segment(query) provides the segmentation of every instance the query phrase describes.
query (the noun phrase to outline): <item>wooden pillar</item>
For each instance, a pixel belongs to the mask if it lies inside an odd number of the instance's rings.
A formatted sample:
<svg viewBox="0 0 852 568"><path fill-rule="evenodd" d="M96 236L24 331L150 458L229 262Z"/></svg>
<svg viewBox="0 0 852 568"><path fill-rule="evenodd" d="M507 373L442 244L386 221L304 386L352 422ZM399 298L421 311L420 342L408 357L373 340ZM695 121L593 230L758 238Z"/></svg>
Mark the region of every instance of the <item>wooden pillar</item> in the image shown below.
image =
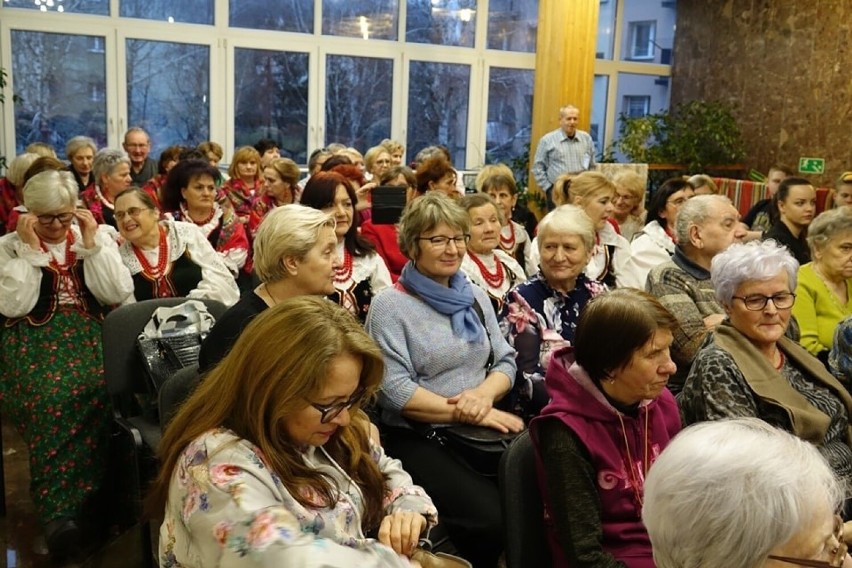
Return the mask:
<svg viewBox="0 0 852 568"><path fill-rule="evenodd" d="M595 58L598 30L599 0L539 0L539 9L530 155L531 167L539 139L548 132L558 127L559 108L568 104L576 106L580 112L579 129L589 131L594 80ZM529 190L543 199L543 194L530 174ZM544 212L539 206L536 199L531 199L529 205L531 210L540 217Z"/></svg>

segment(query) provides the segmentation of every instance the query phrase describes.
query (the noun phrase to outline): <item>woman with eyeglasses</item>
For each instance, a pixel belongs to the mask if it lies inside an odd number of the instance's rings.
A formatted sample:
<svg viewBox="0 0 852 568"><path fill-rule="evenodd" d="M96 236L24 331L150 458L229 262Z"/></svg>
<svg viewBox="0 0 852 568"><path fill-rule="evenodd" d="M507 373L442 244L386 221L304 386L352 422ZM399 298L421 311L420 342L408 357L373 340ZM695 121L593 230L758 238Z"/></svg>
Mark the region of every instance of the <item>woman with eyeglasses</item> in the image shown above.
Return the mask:
<svg viewBox="0 0 852 568"><path fill-rule="evenodd" d="M101 346L101 321L107 310L132 298L133 284L130 274L122 263L110 229L97 224L91 211L76 208L79 188L71 172L46 171L32 177L23 188L23 202L28 211L20 215L15 232L0 238L0 313L6 320L0 331L0 399L4 416L14 424L28 447L31 481L30 492L52 556L69 556L84 541L79 521L94 514L106 470L111 417L109 398L104 382Z"/></svg>
<svg viewBox="0 0 852 568"><path fill-rule="evenodd" d="M752 417L701 423L685 429L669 444L656 461L645 482L645 499L642 516L651 540L656 568L792 568L796 566L819 568L852 568L845 541L849 532L837 512L848 490L838 480L814 446Z"/></svg>
<svg viewBox="0 0 852 568"><path fill-rule="evenodd" d="M96 152L92 166L92 173L96 184L80 193L80 199L83 205L92 212L98 224L107 224L117 228L117 224L114 215L114 200L119 193L130 187L132 181L130 159L123 151L107 148Z"/></svg>
<svg viewBox="0 0 852 568"><path fill-rule="evenodd" d="M652 269L661 264L670 261L676 246L676 223L679 210L694 194L692 187L686 180L676 178L668 180L653 193L649 206L648 215L648 221L644 228L635 235L631 243L631 252L636 269L643 288L649 274Z"/></svg>
<svg viewBox="0 0 852 568"><path fill-rule="evenodd" d="M196 224L219 255L224 264L238 281L249 281L252 266L246 229L239 221L233 209L228 205L222 206L216 202L216 183L218 171L205 160L182 160L170 171L162 191L162 207L174 220Z"/></svg>
<svg viewBox="0 0 852 568"><path fill-rule="evenodd" d="M167 427L159 447L161 473L149 492L149 513L155 518L165 514L160 531L159 566L322 566L332 568L421 566L410 559L420 538L438 520L432 501L402 468L399 461L386 456L362 407L377 394L384 367L381 351L349 313L322 298L302 297L288 299L258 315L240 336L229 355L208 374Z"/></svg>
<svg viewBox="0 0 852 568"><path fill-rule="evenodd" d="M476 567L495 567L504 546L499 494L494 480L474 470L467 462L469 455L449 449L428 436L426 430L452 424L473 424L504 432L520 432L524 422L517 416L496 407L512 386L516 371L515 352L503 337L486 292L471 283L459 269L468 246L470 220L466 211L444 193L433 190L409 203L399 223L399 245L409 259L395 286L379 294L373 301L365 326L384 354L386 369L379 395L383 425L383 441L389 453L400 460L441 508L442 520L460 554Z"/></svg>
<svg viewBox="0 0 852 568"><path fill-rule="evenodd" d="M131 188L119 194L115 200L115 217L123 241L119 248L122 260L130 271L134 284L134 296L137 301L155 298L177 297L206 298L219 301L229 307L239 300L239 292L234 277L199 227L194 223L170 220L160 221L160 212L149 195L141 189Z"/></svg>
<svg viewBox="0 0 852 568"><path fill-rule="evenodd" d="M645 209L646 189L646 179L634 170L620 170L613 177L613 182L616 186L616 193L613 202L614 207L612 217L619 225L620 233L629 243L633 238L646 224L647 211Z"/></svg>
<svg viewBox="0 0 852 568"><path fill-rule="evenodd" d="M711 278L717 300L727 313L727 318L708 336L694 361L678 399L683 419L687 423L738 417L756 417L814 444L846 487L847 497L852 495L852 437L849 420L852 409L852 396L826 369L821 362L794 341L785 337L795 299L798 264L785 248L770 240L733 245L712 259Z"/></svg>

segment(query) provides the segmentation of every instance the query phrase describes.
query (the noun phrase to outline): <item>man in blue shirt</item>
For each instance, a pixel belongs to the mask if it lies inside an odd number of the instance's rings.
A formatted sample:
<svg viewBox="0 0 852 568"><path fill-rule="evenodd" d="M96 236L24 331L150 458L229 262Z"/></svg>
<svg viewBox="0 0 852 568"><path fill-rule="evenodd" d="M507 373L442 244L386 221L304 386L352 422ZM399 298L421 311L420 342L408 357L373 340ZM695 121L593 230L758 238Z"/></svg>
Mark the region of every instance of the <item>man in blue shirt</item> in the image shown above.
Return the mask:
<svg viewBox="0 0 852 568"><path fill-rule="evenodd" d="M592 169L595 165L595 149L593 140L588 133L577 129L577 123L579 119L579 109L571 105L560 108L559 128L543 136L540 140L536 150L532 171L534 177L538 185L547 195L549 201L551 188L559 176L566 173L574 173Z"/></svg>

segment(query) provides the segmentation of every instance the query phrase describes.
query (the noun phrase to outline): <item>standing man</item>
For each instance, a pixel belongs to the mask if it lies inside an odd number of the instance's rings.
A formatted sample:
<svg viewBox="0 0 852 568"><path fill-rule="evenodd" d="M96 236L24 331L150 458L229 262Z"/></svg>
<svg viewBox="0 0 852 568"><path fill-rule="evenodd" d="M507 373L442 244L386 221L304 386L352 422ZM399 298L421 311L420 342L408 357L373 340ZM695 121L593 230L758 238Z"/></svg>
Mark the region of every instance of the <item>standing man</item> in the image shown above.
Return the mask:
<svg viewBox="0 0 852 568"><path fill-rule="evenodd" d="M125 133L123 147L129 156L131 163L131 169L130 173L133 186L141 187L150 179L158 173L158 166L157 162L149 158L150 148L150 139L147 133L141 127L132 127Z"/></svg>
<svg viewBox="0 0 852 568"><path fill-rule="evenodd" d="M577 129L577 125L579 118L579 109L571 105L560 108L559 128L543 136L538 143L533 163L532 172L537 184L546 194L550 201L550 191L557 178L562 174L578 172L592 169L595 165L595 149L593 140L588 133Z"/></svg>

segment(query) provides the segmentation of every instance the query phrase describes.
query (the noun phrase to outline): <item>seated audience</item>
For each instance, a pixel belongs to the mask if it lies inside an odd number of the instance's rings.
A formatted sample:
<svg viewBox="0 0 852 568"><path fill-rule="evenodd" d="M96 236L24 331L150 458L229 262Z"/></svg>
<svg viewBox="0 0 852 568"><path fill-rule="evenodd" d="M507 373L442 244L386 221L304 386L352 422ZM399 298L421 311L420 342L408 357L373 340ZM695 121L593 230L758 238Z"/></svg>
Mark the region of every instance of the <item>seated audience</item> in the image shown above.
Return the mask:
<svg viewBox="0 0 852 568"><path fill-rule="evenodd" d="M646 224L647 211L645 210L646 188L646 183L644 178L636 172L631 170L620 170L613 177L613 182L616 187L616 193L613 202L613 210L612 217L619 225L620 234L629 242Z"/></svg>
<svg viewBox="0 0 852 568"><path fill-rule="evenodd" d="M146 182L141 188L151 196L157 206L159 207L163 196L162 193L169 173L180 160L181 153L188 149L180 145L172 145L163 150L159 156L157 174Z"/></svg>
<svg viewBox="0 0 852 568"><path fill-rule="evenodd" d="M773 198L783 180L794 175L793 170L783 165L773 165L769 170L766 179L766 198L759 201L749 210L743 221L752 231L763 233L768 232L777 219L778 214L773 202Z"/></svg>
<svg viewBox="0 0 852 568"><path fill-rule="evenodd" d="M792 566L852 567L843 535L843 521L836 513L843 501L844 489L812 446L787 433L769 426L759 420L744 418L691 426L680 433L659 456L646 480L643 520L650 536L657 568L788 568Z"/></svg>
<svg viewBox="0 0 852 568"><path fill-rule="evenodd" d="M686 181L679 179L669 179L652 195L648 215L648 222L643 229L635 235L630 248L642 288L645 286L649 272L656 267L671 260L676 244L676 236L675 229L679 211L693 195L692 187Z"/></svg>
<svg viewBox="0 0 852 568"><path fill-rule="evenodd" d="M831 373L845 386L848 391L852 392L852 316L844 318L837 326L833 338L833 344L828 359L828 367Z"/></svg>
<svg viewBox="0 0 852 568"><path fill-rule="evenodd" d="M51 144L44 142L32 142L26 146L24 151L27 153L34 153L41 157L46 157L57 158L55 148Z"/></svg>
<svg viewBox="0 0 852 568"><path fill-rule="evenodd" d="M378 182L384 173L388 171L392 164L391 156L388 150L383 146L379 145L370 148L364 156L366 169L369 174L372 181Z"/></svg>
<svg viewBox="0 0 852 568"><path fill-rule="evenodd" d="M320 171L327 160L332 157L332 152L325 148L318 148L311 153L308 162L308 176L302 179L298 183L298 189L295 195L295 202L298 203L300 201L301 193L309 178Z"/></svg>
<svg viewBox="0 0 852 568"><path fill-rule="evenodd" d="M253 147L257 152L259 156L259 167L262 169L274 160L280 158L281 156L278 142L269 138L262 138L255 143Z"/></svg>
<svg viewBox="0 0 852 568"><path fill-rule="evenodd" d="M403 158L405 150L405 146L401 143L395 140L389 139L383 139L380 144L386 148L391 157L391 166L403 166Z"/></svg>
<svg viewBox="0 0 852 568"><path fill-rule="evenodd" d="M15 230L18 216L22 213L23 203L22 195L23 185L23 178L27 170L34 161L40 157L36 153L25 153L17 156L10 161L6 170L6 177L0 178L0 233L8 233Z"/></svg>
<svg viewBox="0 0 852 568"><path fill-rule="evenodd" d="M363 322L375 295L385 288L392 285L390 275L382 259L376 252L372 244L358 234L358 223L354 205L357 199L350 183L344 176L334 172L320 172L311 178L304 190L301 203L306 206L320 210L333 216L336 224L335 231L337 238L336 254L340 262L335 269L334 282L335 292L329 297Z"/></svg>
<svg viewBox="0 0 852 568"><path fill-rule="evenodd" d="M261 282L254 290L244 293L240 300L220 317L202 343L199 355L199 368L201 372L209 370L227 354L243 330L258 314L288 298L305 295L329 295L334 293L335 270L341 265L336 253L337 239L334 230L334 221L331 216L311 208L292 204L279 207L270 212L261 224L253 242L254 273Z"/></svg>
<svg viewBox="0 0 852 568"><path fill-rule="evenodd" d="M846 171L838 179L835 186L834 203L836 207L852 205L852 171Z"/></svg>
<svg viewBox="0 0 852 568"><path fill-rule="evenodd" d="M349 313L320 298L291 298L258 316L241 335L230 354L214 368L181 408L166 430L160 444L161 472L149 495L150 512L165 516L160 531L159 561L161 566L321 566L330 568L422 566L410 559L420 539L437 522L437 512L429 497L382 448L361 405L370 401L379 387L384 367L380 350Z"/></svg>
<svg viewBox="0 0 852 568"><path fill-rule="evenodd" d="M404 266L408 260L399 248L397 224L375 224L372 218L363 222L360 227L361 235L376 247L376 252L382 257L391 276L392 282L396 282ZM420 195L417 189L416 178L413 171L406 166L393 166L383 174L380 180L380 186L404 187L406 192L406 203Z"/></svg>
<svg viewBox="0 0 852 568"><path fill-rule="evenodd" d="M375 297L365 326L380 346L387 366L378 401L382 407L383 441L390 455L399 459L435 501L451 539L462 555L476 567L495 567L504 547L500 498L495 480L475 471L466 461L466 456L432 440L423 430L448 424L475 424L503 432L520 432L524 424L519 417L496 408L498 402L511 388L516 370L513 350L503 337L485 291L471 284L460 270L468 239L469 221L467 214L456 202L440 192L431 192L410 202L398 227L401 249L410 259L396 285Z"/></svg>
<svg viewBox="0 0 852 568"><path fill-rule="evenodd" d="M689 200L678 213L675 229L678 242L672 259L651 270L647 279L646 290L660 301L677 319L678 327L673 331L674 337L671 352L678 369L669 382L669 389L676 393L680 391L695 356L705 339L706 335L725 319L725 310L716 300L710 272L712 259L735 242L740 242L747 232L739 221L739 214L728 198L721 196L698 196Z"/></svg>
<svg viewBox="0 0 852 568"><path fill-rule="evenodd" d="M508 290L527 279L523 269L514 258L500 248L500 231L503 223L502 212L490 196L481 192L463 196L459 204L468 212L470 224L467 252L462 261L461 269L471 282L484 290L489 296L495 314L499 314L502 309Z"/></svg>
<svg viewBox="0 0 852 568"><path fill-rule="evenodd" d="M415 173L417 181L417 189L422 194L432 191L438 191L454 199L460 199L464 192L459 192L456 185L457 179L457 174L448 158L442 152L437 152L424 159L418 166Z"/></svg>
<svg viewBox="0 0 852 568"><path fill-rule="evenodd" d="M754 241L746 244L735 244L712 259L711 274L717 300L727 312L728 319L716 327L696 356L678 400L685 423L736 417L757 417L816 445L836 474L848 487L852 487L852 452L849 435L849 418L852 407L852 397L820 362L794 341L784 336L794 302L798 265L787 250L772 241Z"/></svg>
<svg viewBox="0 0 852 568"><path fill-rule="evenodd" d="M545 216L540 223L536 242L539 248L540 269L525 282L511 289L499 317L504 334L516 351L517 372L513 394L516 399L512 401L524 416L536 416L549 400L544 384L545 373L553 353L559 348L572 343L580 314L591 299L606 291L605 285L590 279L583 273L594 246L595 232L592 222L578 206L562 205Z"/></svg>
<svg viewBox="0 0 852 568"><path fill-rule="evenodd" d="M249 234L253 239L261 222L268 212L282 205L294 203L297 186L301 173L297 164L288 158L280 158L270 161L262 172L264 183L262 193L253 199L248 224Z"/></svg>
<svg viewBox="0 0 852 568"><path fill-rule="evenodd" d="M199 144L197 148L204 156L210 165L218 170L221 161L224 155L224 151L221 145L213 141L206 141ZM218 179L217 180L217 184L221 179L221 171Z"/></svg>
<svg viewBox="0 0 852 568"><path fill-rule="evenodd" d="M349 159L352 165L356 166L360 171L362 176L366 171L366 167L363 156L360 151L353 147L347 147L342 150L339 153Z"/></svg>
<svg viewBox="0 0 852 568"><path fill-rule="evenodd" d="M23 201L27 209L18 220L16 230L0 239L0 312L6 321L0 329L0 397L4 417L14 425L27 446L30 470L30 496L44 530L49 551L55 558L71 555L84 544L80 521L89 521L103 503L95 503L105 484L112 417L109 396L104 382L101 342L101 320L110 307L126 301L133 293L133 283L120 258L109 229L98 225L90 211L76 208L79 188L71 172L48 171L36 175L24 186Z"/></svg>
<svg viewBox="0 0 852 568"><path fill-rule="evenodd" d="M222 207L216 201L216 182L217 170L202 160L186 160L180 162L172 169L162 190L162 209L169 213L174 220L194 224L198 226L208 241L219 254L222 261L234 277L240 279L241 274L246 274L242 279L247 279L248 273L243 268L252 268L249 253L249 244L245 228L238 220L232 208L226 205Z"/></svg>
<svg viewBox="0 0 852 568"><path fill-rule="evenodd" d="M36 175L45 171L69 171L66 162L51 156L41 156L32 162L32 163L26 171L23 178L23 185L25 186L28 180Z"/></svg>
<svg viewBox="0 0 852 568"><path fill-rule="evenodd" d="M694 190L694 195L715 195L720 194L719 188L712 178L704 174L695 174L697 175L690 176L687 181Z"/></svg>
<svg viewBox="0 0 852 568"><path fill-rule="evenodd" d="M773 198L780 217L764 235L764 239L773 239L787 248L800 265L810 262L811 256L806 237L808 227L816 214L816 193L810 182L804 178L788 177L781 183L777 192Z"/></svg>
<svg viewBox="0 0 852 568"><path fill-rule="evenodd" d="M673 396L664 386L676 368L668 353L676 322L670 313L650 295L635 289L619 289L592 300L581 313L573 345L555 353L545 379L551 401L529 427L535 446L539 484L545 505L546 526L554 567L583 566L626 566L632 568L654 568L651 544L641 520L644 481L655 459L680 429L678 410Z"/></svg>
<svg viewBox="0 0 852 568"><path fill-rule="evenodd" d="M815 219L808 229L808 240L811 250L812 262L799 266L795 305L792 312L799 324L801 333L800 344L826 364L832 344L835 329L841 320L852 315L852 208L844 207L824 212Z"/></svg>
<svg viewBox="0 0 852 568"><path fill-rule="evenodd" d="M130 187L132 179L130 158L122 151L108 148L104 148L97 152L93 162L92 171L95 181L95 185L80 193L80 199L83 206L92 212L98 224L107 224L118 229L117 221L114 215L114 200L122 192Z"/></svg>
<svg viewBox="0 0 852 568"><path fill-rule="evenodd" d="M229 179L224 182L221 187L221 192L233 208L241 222L247 223L250 214L252 201L261 191L263 186L263 179L260 172L261 156L252 146L243 146L236 150L228 170Z"/></svg>
<svg viewBox="0 0 852 568"><path fill-rule="evenodd" d="M355 196L354 209L357 214L359 224L372 218L372 189L378 185L378 179L374 182L368 182L363 171L353 164L339 164L327 170L338 174L347 179Z"/></svg>
<svg viewBox="0 0 852 568"><path fill-rule="evenodd" d="M205 298L219 301L228 306L233 305L239 298L239 291L233 276L199 227L193 223L170 220L160 221L160 213L150 196L141 189L131 188L120 193L115 200L115 216L119 231L124 240L119 248L120 256L133 277L135 299L139 301L154 298L176 297Z"/></svg>
<svg viewBox="0 0 852 568"><path fill-rule="evenodd" d="M67 141L65 149L66 156L70 163L67 168L74 176L80 192L88 189L95 184L95 179L92 173L92 168L94 157L97 151L97 147L95 141L91 138L87 136L76 136Z"/></svg>
<svg viewBox="0 0 852 568"><path fill-rule="evenodd" d="M585 271L587 276L604 284L610 288L621 287L638 287L644 284L640 279L630 251L630 244L622 236L618 234L609 219L613 211L612 200L615 194L615 185L605 175L598 172L589 171L578 174L566 174L559 177L553 187L551 194L556 205L569 204L580 206L593 222L596 232L596 243ZM538 247L534 241L532 265L538 266Z"/></svg>
<svg viewBox="0 0 852 568"><path fill-rule="evenodd" d="M523 225L513 220L513 215L518 199L517 186L511 169L503 164L485 165L476 177L476 185L477 191L490 195L499 206L502 211L502 225L499 236L499 247L517 261L529 273L535 272L538 268L530 264L531 240Z"/></svg>

